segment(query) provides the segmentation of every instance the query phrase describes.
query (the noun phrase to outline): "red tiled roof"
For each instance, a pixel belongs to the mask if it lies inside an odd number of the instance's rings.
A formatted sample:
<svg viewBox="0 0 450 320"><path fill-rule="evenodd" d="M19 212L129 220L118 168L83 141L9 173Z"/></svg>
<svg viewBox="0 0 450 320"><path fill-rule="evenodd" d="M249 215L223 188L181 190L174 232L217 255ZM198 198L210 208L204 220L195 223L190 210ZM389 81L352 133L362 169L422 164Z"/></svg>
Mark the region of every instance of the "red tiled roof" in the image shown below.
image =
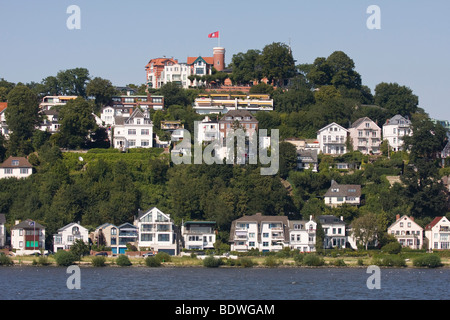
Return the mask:
<svg viewBox="0 0 450 320"><path fill-rule="evenodd" d="M6 102L0 102L0 112L1 112L7 108L8 103Z"/></svg>
<svg viewBox="0 0 450 320"><path fill-rule="evenodd" d="M213 65L214 63L214 58L212 57L188 57L187 60L187 64L190 65L194 63L198 58L202 58L207 64Z"/></svg>
<svg viewBox="0 0 450 320"><path fill-rule="evenodd" d="M425 228L425 230L430 230L444 217L440 216L442 217L435 217Z"/></svg>

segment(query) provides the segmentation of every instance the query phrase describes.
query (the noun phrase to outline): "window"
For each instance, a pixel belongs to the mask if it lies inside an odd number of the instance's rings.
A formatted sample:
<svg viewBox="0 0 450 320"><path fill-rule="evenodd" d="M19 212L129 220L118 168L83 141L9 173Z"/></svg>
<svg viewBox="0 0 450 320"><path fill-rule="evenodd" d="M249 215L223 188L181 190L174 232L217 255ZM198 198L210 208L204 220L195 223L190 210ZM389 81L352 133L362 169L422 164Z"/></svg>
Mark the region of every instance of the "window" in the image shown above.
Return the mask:
<svg viewBox="0 0 450 320"><path fill-rule="evenodd" d="M170 240L170 235L168 234L158 234L158 241L163 242L169 242Z"/></svg>
<svg viewBox="0 0 450 320"><path fill-rule="evenodd" d="M136 135L136 129L128 129L128 135Z"/></svg>
<svg viewBox="0 0 450 320"><path fill-rule="evenodd" d="M263 242L263 247L268 247L269 246L269 242Z"/></svg>
<svg viewBox="0 0 450 320"><path fill-rule="evenodd" d="M28 168L20 168L20 174L28 174Z"/></svg>
<svg viewBox="0 0 450 320"><path fill-rule="evenodd" d="M269 233L263 233L263 237L265 238L269 237Z"/></svg>
<svg viewBox="0 0 450 320"><path fill-rule="evenodd" d="M4 173L7 174L13 174L13 169L11 168L5 168Z"/></svg>
<svg viewBox="0 0 450 320"><path fill-rule="evenodd" d="M142 140L141 142L141 146L145 147L148 146L149 146L149 140Z"/></svg>
<svg viewBox="0 0 450 320"><path fill-rule="evenodd" d="M117 229L116 228L112 228L111 231L111 235L117 235Z"/></svg>
<svg viewBox="0 0 450 320"><path fill-rule="evenodd" d="M14 166L18 166L19 164L19 160L12 160L12 165Z"/></svg>
<svg viewBox="0 0 450 320"><path fill-rule="evenodd" d="M249 246L252 247L256 246L255 245L255 243L256 242L253 241L249 242Z"/></svg>
<svg viewBox="0 0 450 320"><path fill-rule="evenodd" d="M130 147L132 147L136 146L136 140L129 140L129 144L128 142L129 146Z"/></svg>
<svg viewBox="0 0 450 320"><path fill-rule="evenodd" d="M149 129L141 129L141 135L149 135Z"/></svg>
<svg viewBox="0 0 450 320"><path fill-rule="evenodd" d="M249 233L249 238L254 238L255 237L255 233Z"/></svg>
<svg viewBox="0 0 450 320"><path fill-rule="evenodd" d="M141 234L141 241L153 241L153 234Z"/></svg>

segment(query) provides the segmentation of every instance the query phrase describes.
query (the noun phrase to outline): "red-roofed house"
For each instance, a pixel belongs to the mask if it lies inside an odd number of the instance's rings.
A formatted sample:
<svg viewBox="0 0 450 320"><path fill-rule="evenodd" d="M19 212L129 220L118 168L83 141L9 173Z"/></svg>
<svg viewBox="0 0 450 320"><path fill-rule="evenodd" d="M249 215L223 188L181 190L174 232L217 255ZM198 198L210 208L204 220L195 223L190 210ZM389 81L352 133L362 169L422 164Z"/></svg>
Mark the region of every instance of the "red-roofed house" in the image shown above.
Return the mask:
<svg viewBox="0 0 450 320"><path fill-rule="evenodd" d="M446 250L450 249L450 222L448 218L444 216L434 218L432 222L428 224L425 228L425 235L428 240L428 250L439 250L446 249Z"/></svg>
<svg viewBox="0 0 450 320"><path fill-rule="evenodd" d="M0 102L0 132L2 135L7 137L8 135L8 128L6 122L5 112L7 108L8 103L6 102Z"/></svg>

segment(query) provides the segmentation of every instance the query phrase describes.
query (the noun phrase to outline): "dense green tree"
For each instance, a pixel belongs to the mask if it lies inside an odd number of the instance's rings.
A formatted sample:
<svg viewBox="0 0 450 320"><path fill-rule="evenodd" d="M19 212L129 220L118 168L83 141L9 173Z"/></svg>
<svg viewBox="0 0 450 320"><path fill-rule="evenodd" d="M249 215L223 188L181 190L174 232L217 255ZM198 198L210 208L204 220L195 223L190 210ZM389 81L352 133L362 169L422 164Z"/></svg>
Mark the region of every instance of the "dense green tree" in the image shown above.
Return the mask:
<svg viewBox="0 0 450 320"><path fill-rule="evenodd" d="M282 87L286 85L288 80L296 75L296 70L295 61L292 55L291 49L285 44L277 42L264 46L260 56L259 61L261 68L262 75L268 79L269 83L273 83L278 86Z"/></svg>
<svg viewBox="0 0 450 320"><path fill-rule="evenodd" d="M251 49L244 53L241 52L233 55L232 60L230 66L232 70L232 75L231 73L230 78L234 84L240 85L244 85L252 83L255 81L260 81L262 78L262 68L260 60L261 52L260 50L255 50Z"/></svg>
<svg viewBox="0 0 450 320"><path fill-rule="evenodd" d="M70 69L59 71L56 76L57 84L59 88L59 92L64 95L72 95L79 96L85 98L87 97L86 92L86 87L89 80L89 71L85 68L73 68L75 69Z"/></svg>
<svg viewBox="0 0 450 320"><path fill-rule="evenodd" d="M33 151L31 140L38 124L40 123L39 106L37 96L32 90L27 87L22 85L18 85L8 93L8 107L5 112L6 120L10 134L8 152L12 155L26 155Z"/></svg>
<svg viewBox="0 0 450 320"><path fill-rule="evenodd" d="M98 77L96 77L89 82L86 87L86 92L87 96L91 96L95 98L96 108L98 112L103 106L105 106L112 102L112 96L118 94L118 92L109 80Z"/></svg>
<svg viewBox="0 0 450 320"><path fill-rule="evenodd" d="M72 148L81 148L85 147L89 139L88 135L97 127L93 115L93 106L83 98L79 97L77 99L69 101L66 105L61 108L59 115L61 125L58 135L59 144L61 147Z"/></svg>
<svg viewBox="0 0 450 320"><path fill-rule="evenodd" d="M388 83L382 82L375 87L375 93L374 100L375 104L388 110L390 117L398 114L411 117L416 112L420 111L418 107L419 102L418 98L411 89L405 86L401 86L397 83Z"/></svg>

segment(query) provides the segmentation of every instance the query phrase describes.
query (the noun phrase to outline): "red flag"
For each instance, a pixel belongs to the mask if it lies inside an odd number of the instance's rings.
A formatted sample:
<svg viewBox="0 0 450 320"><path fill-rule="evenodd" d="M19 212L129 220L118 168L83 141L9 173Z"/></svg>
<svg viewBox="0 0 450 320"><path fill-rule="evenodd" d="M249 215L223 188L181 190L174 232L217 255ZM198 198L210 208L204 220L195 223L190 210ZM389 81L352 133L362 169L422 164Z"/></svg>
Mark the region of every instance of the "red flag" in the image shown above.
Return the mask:
<svg viewBox="0 0 450 320"><path fill-rule="evenodd" d="M208 35L208 38L218 38L219 36L219 31L215 31L217 32L214 32Z"/></svg>

